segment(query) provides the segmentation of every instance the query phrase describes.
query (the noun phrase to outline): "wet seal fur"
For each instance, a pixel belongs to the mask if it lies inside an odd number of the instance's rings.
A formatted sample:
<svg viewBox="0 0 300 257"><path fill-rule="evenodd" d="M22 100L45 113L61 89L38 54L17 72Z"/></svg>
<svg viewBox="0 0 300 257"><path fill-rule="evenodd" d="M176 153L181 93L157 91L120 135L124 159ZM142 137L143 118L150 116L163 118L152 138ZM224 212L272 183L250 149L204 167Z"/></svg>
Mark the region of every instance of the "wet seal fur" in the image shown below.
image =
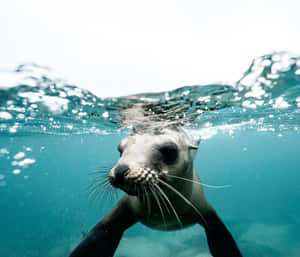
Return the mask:
<svg viewBox="0 0 300 257"><path fill-rule="evenodd" d="M70 255L70 257L110 257L114 254L124 231L138 221L153 229L164 230L172 230L181 229L198 223L204 227L210 251L213 257L238 257L242 256L232 236L211 205L206 201L200 180L194 169L193 162L198 148L181 128L175 127L141 133L134 133L120 142L118 149L121 155L119 160L109 173L109 181L114 187L119 188L127 193L110 212L107 216L96 225Z"/></svg>

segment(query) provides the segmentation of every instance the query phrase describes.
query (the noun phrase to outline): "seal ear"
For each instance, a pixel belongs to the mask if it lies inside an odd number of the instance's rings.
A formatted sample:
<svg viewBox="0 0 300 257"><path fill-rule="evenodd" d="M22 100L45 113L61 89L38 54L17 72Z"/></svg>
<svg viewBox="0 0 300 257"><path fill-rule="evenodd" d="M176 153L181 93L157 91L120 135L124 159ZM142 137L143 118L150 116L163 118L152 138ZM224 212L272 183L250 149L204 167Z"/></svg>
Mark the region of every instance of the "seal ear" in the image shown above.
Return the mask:
<svg viewBox="0 0 300 257"><path fill-rule="evenodd" d="M193 146L196 146L198 150L198 147L201 141L201 137L199 136L193 136L192 138Z"/></svg>
<svg viewBox="0 0 300 257"><path fill-rule="evenodd" d="M191 156L192 160L194 160L198 149L198 145L200 144L201 139L200 135L191 130L187 130L183 128L181 128L185 135L186 135L187 139L187 141L189 153Z"/></svg>
<svg viewBox="0 0 300 257"><path fill-rule="evenodd" d="M193 144L189 144L188 149L189 147L189 151L193 160L194 160L198 149L198 146Z"/></svg>
<svg viewBox="0 0 300 257"><path fill-rule="evenodd" d="M199 136L194 135L196 134L191 134L190 137L190 142L188 147L192 158L193 160L195 159L198 148L199 145L201 141L201 137Z"/></svg>
<svg viewBox="0 0 300 257"><path fill-rule="evenodd" d="M196 150L196 152L199 147L196 145L190 144L189 147L189 149Z"/></svg>

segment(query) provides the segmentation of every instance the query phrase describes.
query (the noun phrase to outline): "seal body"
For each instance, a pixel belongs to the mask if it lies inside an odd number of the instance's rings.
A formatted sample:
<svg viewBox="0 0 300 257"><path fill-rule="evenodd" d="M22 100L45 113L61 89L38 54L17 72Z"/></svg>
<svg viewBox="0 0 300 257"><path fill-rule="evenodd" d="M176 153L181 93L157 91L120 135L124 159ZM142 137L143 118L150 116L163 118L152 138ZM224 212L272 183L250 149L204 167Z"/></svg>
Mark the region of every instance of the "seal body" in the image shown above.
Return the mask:
<svg viewBox="0 0 300 257"><path fill-rule="evenodd" d="M140 222L151 228L161 230L177 230L197 223L204 226L211 254L215 257L238 257L242 256L232 236L214 210L205 199L200 180L194 169L194 160L198 147L181 128L165 128L160 130L150 130L143 133L135 133L122 140L118 147L120 158L108 174L109 180L113 187L119 188L127 193L116 206L103 220L98 223L71 255L73 257L90 256L112 256L124 231L135 223Z"/></svg>
<svg viewBox="0 0 300 257"><path fill-rule="evenodd" d="M120 159L110 172L109 176L112 184L128 193L128 203L132 212L139 221L152 228L162 230L170 230L179 229L193 224L199 221L199 214L206 212L208 207L205 199L200 181L198 176L194 169L193 163L197 146L194 145L182 129L165 129L156 134L151 133L130 135L127 139L122 140L118 148L121 154ZM127 167L125 174L122 175L122 181L118 182L118 167Z"/></svg>

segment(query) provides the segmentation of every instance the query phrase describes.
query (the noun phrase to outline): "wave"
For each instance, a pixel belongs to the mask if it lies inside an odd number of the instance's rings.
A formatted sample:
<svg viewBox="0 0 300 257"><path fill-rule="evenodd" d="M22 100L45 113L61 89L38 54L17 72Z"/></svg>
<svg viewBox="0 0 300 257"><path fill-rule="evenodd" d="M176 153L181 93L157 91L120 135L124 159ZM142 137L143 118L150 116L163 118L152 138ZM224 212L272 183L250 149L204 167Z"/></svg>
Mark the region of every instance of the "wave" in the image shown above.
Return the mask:
<svg viewBox="0 0 300 257"><path fill-rule="evenodd" d="M182 123L197 130L210 131L222 128L239 128L254 129L261 131L299 130L300 122L299 118L300 110L300 57L284 52L276 52L259 57L253 60L250 66L235 84L217 84L186 86L170 91L155 93L144 93L128 96L113 98L102 98L89 91L68 83L54 74L51 69L34 64L21 64L15 70L7 72L0 72L0 134L40 133L53 134L109 133L124 127L133 126L149 122L167 122Z"/></svg>

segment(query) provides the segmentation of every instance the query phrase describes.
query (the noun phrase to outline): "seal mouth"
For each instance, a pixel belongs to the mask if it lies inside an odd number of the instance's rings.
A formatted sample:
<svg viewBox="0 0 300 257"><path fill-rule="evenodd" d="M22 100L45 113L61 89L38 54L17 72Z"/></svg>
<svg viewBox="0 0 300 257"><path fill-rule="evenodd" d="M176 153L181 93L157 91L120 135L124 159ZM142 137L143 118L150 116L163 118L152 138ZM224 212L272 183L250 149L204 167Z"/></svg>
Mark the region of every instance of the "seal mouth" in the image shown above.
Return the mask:
<svg viewBox="0 0 300 257"><path fill-rule="evenodd" d="M124 176L121 181L115 178L115 177L111 175L109 176L109 180L112 186L116 188L118 188L122 190L130 195L138 196L144 189L153 186L154 184L158 184L160 176L161 171L160 173L157 169L152 169L148 167L136 167L136 168L129 170Z"/></svg>

